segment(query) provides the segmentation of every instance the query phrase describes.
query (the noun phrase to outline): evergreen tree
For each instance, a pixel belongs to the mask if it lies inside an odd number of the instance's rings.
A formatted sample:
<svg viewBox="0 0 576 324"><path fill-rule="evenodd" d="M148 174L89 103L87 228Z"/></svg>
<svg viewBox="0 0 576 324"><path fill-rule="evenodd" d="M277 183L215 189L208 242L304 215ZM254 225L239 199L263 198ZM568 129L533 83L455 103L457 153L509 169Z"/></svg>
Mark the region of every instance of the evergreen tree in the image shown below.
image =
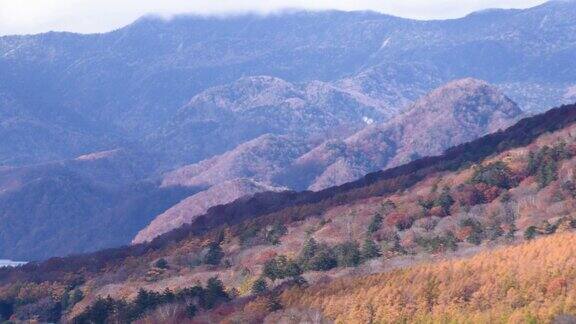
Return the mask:
<svg viewBox="0 0 576 324"><path fill-rule="evenodd" d="M338 266L345 267L353 267L357 266L360 262L360 252L357 243L349 241L338 245L334 248L334 250L336 257Z"/></svg>
<svg viewBox="0 0 576 324"><path fill-rule="evenodd" d="M451 206L456 202L450 194L450 188L446 187L444 187L441 193L435 202L435 205L440 206L443 210L445 214L449 214Z"/></svg>
<svg viewBox="0 0 576 324"><path fill-rule="evenodd" d="M292 260L290 260L285 256L281 255L273 259L266 261L264 265L263 274L265 276L273 281L290 277L296 277L302 274L302 270L298 264Z"/></svg>
<svg viewBox="0 0 576 324"><path fill-rule="evenodd" d="M269 312L274 312L283 308L282 307L280 300L276 294L272 294L267 298L266 303L266 307Z"/></svg>
<svg viewBox="0 0 576 324"><path fill-rule="evenodd" d="M223 257L224 257L224 254L220 246L220 244L213 242L209 244L208 249L202 261L206 264L214 265L218 265Z"/></svg>
<svg viewBox="0 0 576 324"><path fill-rule="evenodd" d="M371 235L372 234L378 231L381 227L383 220L382 214L378 213L376 214L375 214L371 221L371 222L368 227L368 231Z"/></svg>
<svg viewBox="0 0 576 324"><path fill-rule="evenodd" d="M475 171L471 179L471 183L482 183L486 184L490 186L498 187L504 189L509 189L516 185L516 181L513 176L513 173L510 169L505 163L501 161L493 162L485 166L481 165Z"/></svg>
<svg viewBox="0 0 576 324"><path fill-rule="evenodd" d="M190 304L186 306L186 310L185 310L187 318L193 318L197 313L198 309L195 304Z"/></svg>
<svg viewBox="0 0 576 324"><path fill-rule="evenodd" d="M323 244L318 246L317 250L313 257L309 261L305 268L309 270L316 271L327 271L335 268L338 264L336 257L333 250L328 246Z"/></svg>
<svg viewBox="0 0 576 324"><path fill-rule="evenodd" d="M309 261L316 254L318 247L318 243L313 239L315 238L309 238L305 243L301 251L300 251L298 259L300 263L301 264L305 266Z"/></svg>
<svg viewBox="0 0 576 324"><path fill-rule="evenodd" d="M204 300L202 306L207 309L211 309L218 304L222 302L228 301L230 299L224 288L222 281L216 277L211 277L207 282L205 290Z"/></svg>
<svg viewBox="0 0 576 324"><path fill-rule="evenodd" d="M12 315L14 310L13 304L11 302L4 300L0 300L0 321L5 322L3 321L8 321Z"/></svg>
<svg viewBox="0 0 576 324"><path fill-rule="evenodd" d="M367 260L379 257L381 256L381 252L379 247L378 246L371 238L367 237L364 242L363 247L362 245L361 255L363 260Z"/></svg>
<svg viewBox="0 0 576 324"><path fill-rule="evenodd" d="M539 170L537 174L537 181L540 188L544 188L548 186L553 181L557 180L557 163L552 160L546 160Z"/></svg>
<svg viewBox="0 0 576 324"><path fill-rule="evenodd" d="M280 242L280 238L286 234L287 233L287 229L285 225L279 222L276 222L266 234L265 238L268 243L274 245L278 245Z"/></svg>
<svg viewBox="0 0 576 324"><path fill-rule="evenodd" d="M164 258L160 258L162 259L157 260L154 265L158 268L161 269L168 269L169 267L167 260L164 259Z"/></svg>
<svg viewBox="0 0 576 324"><path fill-rule="evenodd" d="M527 228L524 233L524 238L527 240L531 240L535 238L538 233L537 229L535 226L531 226Z"/></svg>
<svg viewBox="0 0 576 324"><path fill-rule="evenodd" d="M277 278L278 279L282 278L282 275L278 259L274 258L269 260L265 262L263 270L263 275L267 277L274 282Z"/></svg>
<svg viewBox="0 0 576 324"><path fill-rule="evenodd" d="M289 260L285 267L284 272L284 277L295 278L301 276L303 272L301 268L298 263L292 260Z"/></svg>

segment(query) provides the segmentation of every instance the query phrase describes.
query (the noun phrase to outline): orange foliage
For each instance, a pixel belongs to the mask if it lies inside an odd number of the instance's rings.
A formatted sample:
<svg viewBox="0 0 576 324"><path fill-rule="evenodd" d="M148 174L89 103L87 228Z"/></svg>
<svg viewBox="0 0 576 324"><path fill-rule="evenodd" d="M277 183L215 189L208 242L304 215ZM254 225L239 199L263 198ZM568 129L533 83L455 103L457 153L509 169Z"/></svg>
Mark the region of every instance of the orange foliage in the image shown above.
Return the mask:
<svg viewBox="0 0 576 324"><path fill-rule="evenodd" d="M576 314L576 249L574 233L562 233L539 239L520 245L482 253L469 259L448 261L418 266L412 268L358 278L341 279L325 285L314 286L306 289L294 288L282 294L282 303L289 307L307 307L321 310L324 315L338 323L364 323L368 321L382 323L413 322L422 323L497 323L550 322L560 314Z"/></svg>

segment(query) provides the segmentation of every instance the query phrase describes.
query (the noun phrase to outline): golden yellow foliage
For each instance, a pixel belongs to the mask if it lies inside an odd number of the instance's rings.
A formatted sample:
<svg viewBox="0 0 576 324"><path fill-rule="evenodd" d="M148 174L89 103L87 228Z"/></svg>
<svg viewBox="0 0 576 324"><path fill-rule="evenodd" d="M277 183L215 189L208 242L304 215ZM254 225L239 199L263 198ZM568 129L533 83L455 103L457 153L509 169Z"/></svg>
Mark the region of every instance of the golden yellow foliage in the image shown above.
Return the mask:
<svg viewBox="0 0 576 324"><path fill-rule="evenodd" d="M576 314L576 237L575 233L561 233L532 241L521 245L484 252L468 259L446 261L418 266L393 272L357 278L346 278L325 285L315 286L305 289L295 288L285 292L281 297L284 306L317 308L337 323L534 323L551 322L558 314Z"/></svg>

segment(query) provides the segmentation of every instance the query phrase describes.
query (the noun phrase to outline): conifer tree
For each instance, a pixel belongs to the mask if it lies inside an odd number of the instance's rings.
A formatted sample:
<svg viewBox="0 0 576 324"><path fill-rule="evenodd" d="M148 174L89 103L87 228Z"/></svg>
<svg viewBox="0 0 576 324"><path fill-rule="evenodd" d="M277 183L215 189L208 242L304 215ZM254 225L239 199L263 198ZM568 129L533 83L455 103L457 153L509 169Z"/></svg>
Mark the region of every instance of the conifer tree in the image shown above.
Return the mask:
<svg viewBox="0 0 576 324"><path fill-rule="evenodd" d="M367 237L364 242L363 247L362 245L361 255L363 260L367 260L379 257L381 254L380 248L377 245L371 238Z"/></svg>

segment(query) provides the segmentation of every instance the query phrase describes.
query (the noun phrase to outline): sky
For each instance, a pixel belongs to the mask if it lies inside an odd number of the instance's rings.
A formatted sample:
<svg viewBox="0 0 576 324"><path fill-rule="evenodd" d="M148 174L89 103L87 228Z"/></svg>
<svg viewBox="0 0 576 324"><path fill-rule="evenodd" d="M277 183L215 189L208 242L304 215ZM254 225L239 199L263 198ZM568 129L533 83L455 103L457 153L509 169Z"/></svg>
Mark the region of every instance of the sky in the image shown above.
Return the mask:
<svg viewBox="0 0 576 324"><path fill-rule="evenodd" d="M105 32L124 26L146 14L157 14L168 17L175 14L192 13L210 15L225 15L249 12L264 13L276 12L286 9L302 9L319 10L323 9L356 10L371 10L403 17L421 19L437 19L461 17L471 12L489 8L528 8L542 3L546 0L0 0L0 35L40 33L50 31L67 31L84 33Z"/></svg>

